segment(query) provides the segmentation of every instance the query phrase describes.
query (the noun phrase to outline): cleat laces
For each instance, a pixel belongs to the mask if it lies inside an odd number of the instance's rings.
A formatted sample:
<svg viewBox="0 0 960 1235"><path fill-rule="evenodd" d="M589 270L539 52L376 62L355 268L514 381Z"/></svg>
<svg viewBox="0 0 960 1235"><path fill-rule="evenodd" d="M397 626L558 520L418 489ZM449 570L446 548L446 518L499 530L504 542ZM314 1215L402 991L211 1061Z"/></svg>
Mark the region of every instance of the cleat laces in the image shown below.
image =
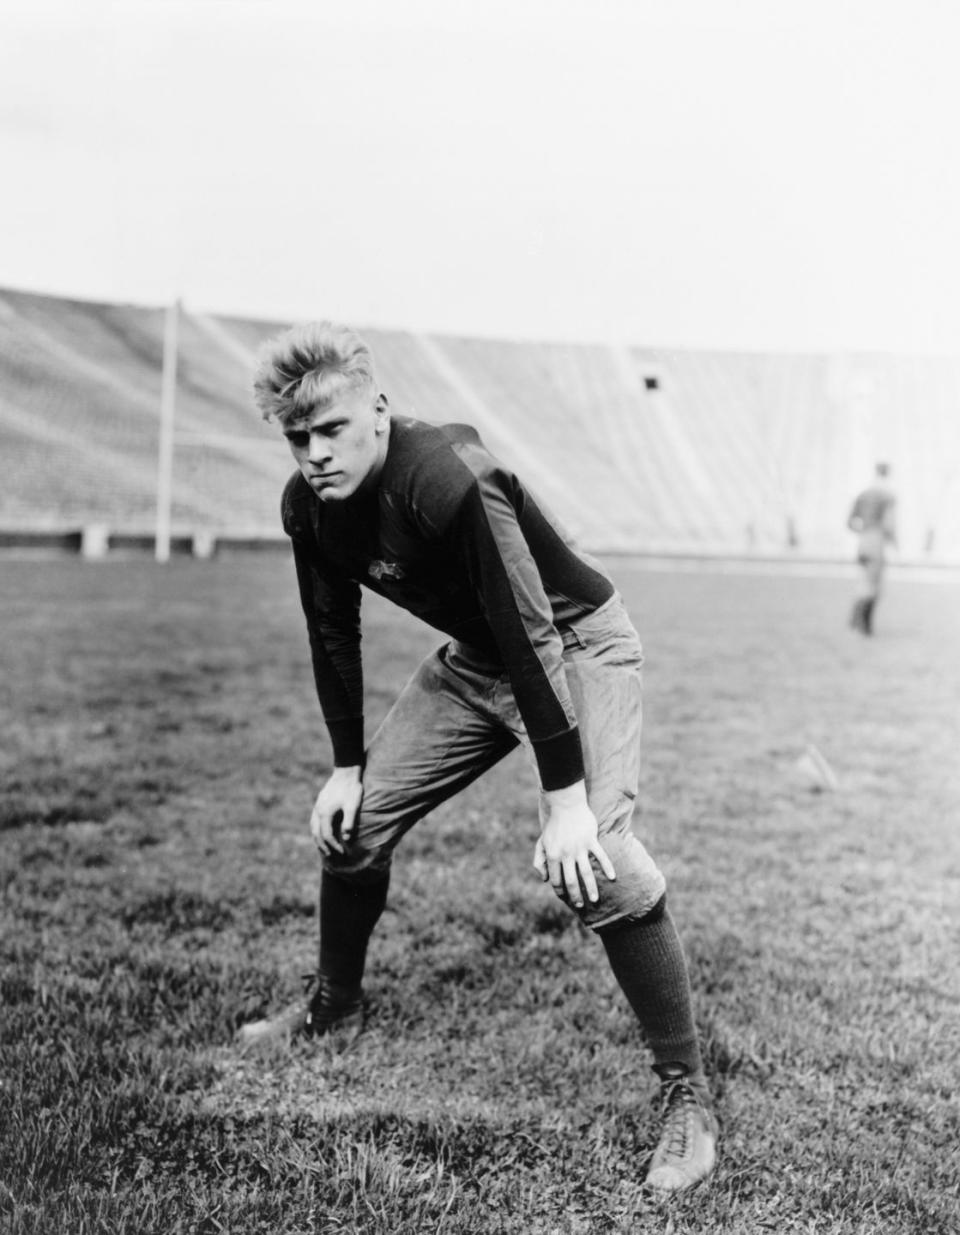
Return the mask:
<svg viewBox="0 0 960 1235"><path fill-rule="evenodd" d="M660 1139L652 1159L646 1182L649 1187L671 1192L678 1191L691 1187L713 1171L716 1157L717 1126L715 1118L704 1100L683 1073L672 1072L663 1078L659 1106L663 1121Z"/></svg>
<svg viewBox="0 0 960 1235"><path fill-rule="evenodd" d="M664 1115L664 1125L661 1145L669 1157L682 1160L689 1156L696 1133L696 1125L700 1104L691 1087L681 1078L669 1082L664 1086L661 1097L661 1109Z"/></svg>
<svg viewBox="0 0 960 1235"><path fill-rule="evenodd" d="M303 976L304 986L304 997L308 1001L304 1029L309 1034L324 1034L341 1026L358 1031L362 1015L362 994L358 991L346 992L333 986L323 975L314 973Z"/></svg>

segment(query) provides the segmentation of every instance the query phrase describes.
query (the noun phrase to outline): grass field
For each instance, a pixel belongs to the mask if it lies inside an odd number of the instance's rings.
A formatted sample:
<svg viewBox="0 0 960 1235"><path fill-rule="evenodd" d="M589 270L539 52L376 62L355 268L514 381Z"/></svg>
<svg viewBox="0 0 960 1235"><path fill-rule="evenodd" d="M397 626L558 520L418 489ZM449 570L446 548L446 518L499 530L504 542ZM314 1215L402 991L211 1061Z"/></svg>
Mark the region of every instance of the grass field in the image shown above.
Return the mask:
<svg viewBox="0 0 960 1235"><path fill-rule="evenodd" d="M294 995L314 958L316 860L306 822L327 758L288 561L268 555L198 563L3 561L0 570L2 1082L0 1086L0 1231L49 1235L90 1233L511 1232L524 1235L654 1232L943 1233L960 1231L960 760L960 585L893 582L870 643L844 627L853 580L665 573L614 566L647 648L645 763L638 825L669 876L672 905L689 953L699 1019L723 1123L722 1155L714 1180L681 1199L651 1200L640 1188L657 1127L649 1105L655 1087L631 1016L602 963L598 942L581 931L529 868L537 829L533 778L517 755L412 832L397 858L391 901L370 953L368 1029L349 1050L302 1045L264 1061L240 1055L230 1041L237 1023ZM369 722L374 724L434 635L372 602L365 618ZM808 742L816 744L837 771L838 791L814 793L793 770Z"/></svg>

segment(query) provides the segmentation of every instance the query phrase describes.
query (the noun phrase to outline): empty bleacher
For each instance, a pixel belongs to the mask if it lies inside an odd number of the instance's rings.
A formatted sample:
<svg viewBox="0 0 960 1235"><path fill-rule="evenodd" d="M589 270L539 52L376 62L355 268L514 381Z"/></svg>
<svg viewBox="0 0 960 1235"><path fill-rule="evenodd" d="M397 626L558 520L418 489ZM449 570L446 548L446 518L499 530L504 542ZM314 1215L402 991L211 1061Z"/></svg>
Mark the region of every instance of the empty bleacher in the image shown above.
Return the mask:
<svg viewBox="0 0 960 1235"><path fill-rule="evenodd" d="M747 553L849 557L851 545L844 523L855 490L868 481L874 460L889 458L900 497L903 556L919 561L960 561L960 362L954 359L855 355L770 355L472 339L373 329L363 332L374 349L381 381L396 411L432 420L474 423L493 452L513 467L592 549L650 553ZM0 290L0 442L6 482L0 495L0 529L71 529L92 523L143 536L154 527L164 311ZM276 428L262 423L252 403L250 381L259 344L285 324L184 312L180 315L172 513L175 534L278 536L278 496L293 463Z"/></svg>

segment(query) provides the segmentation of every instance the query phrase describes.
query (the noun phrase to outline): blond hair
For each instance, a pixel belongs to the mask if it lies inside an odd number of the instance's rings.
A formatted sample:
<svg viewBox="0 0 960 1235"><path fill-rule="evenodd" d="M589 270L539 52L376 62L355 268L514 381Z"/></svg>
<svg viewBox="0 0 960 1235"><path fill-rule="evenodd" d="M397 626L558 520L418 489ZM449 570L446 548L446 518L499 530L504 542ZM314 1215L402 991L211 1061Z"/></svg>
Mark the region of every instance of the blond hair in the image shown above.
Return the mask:
<svg viewBox="0 0 960 1235"><path fill-rule="evenodd" d="M265 421L275 418L281 422L306 416L315 409L327 406L346 390L377 386L371 350L363 339L348 326L328 321L321 321L296 326L267 341L261 349L253 384L255 402Z"/></svg>

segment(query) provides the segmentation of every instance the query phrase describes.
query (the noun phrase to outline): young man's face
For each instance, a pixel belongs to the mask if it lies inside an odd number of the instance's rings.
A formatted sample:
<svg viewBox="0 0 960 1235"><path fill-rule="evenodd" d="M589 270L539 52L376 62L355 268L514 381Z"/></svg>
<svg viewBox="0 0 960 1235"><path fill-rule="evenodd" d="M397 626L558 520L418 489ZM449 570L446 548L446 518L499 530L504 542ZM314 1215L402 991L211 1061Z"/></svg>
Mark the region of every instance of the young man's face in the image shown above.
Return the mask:
<svg viewBox="0 0 960 1235"><path fill-rule="evenodd" d="M283 431L300 471L319 499L324 502L344 501L376 481L385 459L388 439L389 411L386 397L367 388L346 390L331 403L283 426Z"/></svg>

